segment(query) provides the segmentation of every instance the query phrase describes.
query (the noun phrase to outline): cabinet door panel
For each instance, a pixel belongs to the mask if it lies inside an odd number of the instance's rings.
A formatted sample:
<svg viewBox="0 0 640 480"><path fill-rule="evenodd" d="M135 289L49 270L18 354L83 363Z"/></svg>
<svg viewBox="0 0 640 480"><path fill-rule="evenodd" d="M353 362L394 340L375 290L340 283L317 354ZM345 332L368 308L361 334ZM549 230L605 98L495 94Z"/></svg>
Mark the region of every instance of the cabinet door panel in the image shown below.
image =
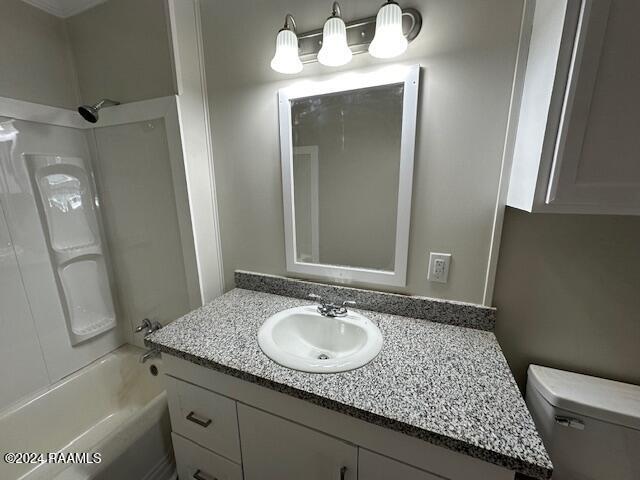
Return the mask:
<svg viewBox="0 0 640 480"><path fill-rule="evenodd" d="M444 480L444 477L438 476L410 466L392 459L361 448L360 447L358 461L359 480L393 480L397 479L410 480Z"/></svg>
<svg viewBox="0 0 640 480"><path fill-rule="evenodd" d="M245 480L357 480L357 449L354 445L239 403L238 407L244 476ZM347 469L341 474L343 468Z"/></svg>
<svg viewBox="0 0 640 480"><path fill-rule="evenodd" d="M636 86L640 75L640 62L626 51L625 46L637 44L640 34L635 26L635 19L640 12L640 5L635 2L618 2L610 8L611 0L588 1L583 4L579 29L558 136L547 200L551 205L592 205L604 209L608 207L610 213L628 213L628 208L640 214L640 168L636 158L640 140L637 134L637 112L634 107L640 99Z"/></svg>
<svg viewBox="0 0 640 480"><path fill-rule="evenodd" d="M640 168L637 159L640 138L637 134L637 112L635 107L640 99L636 86L640 75L640 62L627 52L626 46L638 44L640 34L635 26L635 20L640 12L640 5L636 2L616 2L612 5L612 0L591 0L582 4L581 15L561 118L558 132L546 201L552 207L581 208L584 213L640 213Z"/></svg>

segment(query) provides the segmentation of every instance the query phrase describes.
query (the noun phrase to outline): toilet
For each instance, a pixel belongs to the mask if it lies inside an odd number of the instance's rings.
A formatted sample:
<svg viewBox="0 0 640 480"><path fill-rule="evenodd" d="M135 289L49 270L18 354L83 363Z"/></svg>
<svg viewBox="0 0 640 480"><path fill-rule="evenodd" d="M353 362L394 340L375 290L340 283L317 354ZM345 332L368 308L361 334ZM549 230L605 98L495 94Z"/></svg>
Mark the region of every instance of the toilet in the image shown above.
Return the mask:
<svg viewBox="0 0 640 480"><path fill-rule="evenodd" d="M528 370L526 401L554 466L553 480L640 480L640 386L627 384L531 364Z"/></svg>

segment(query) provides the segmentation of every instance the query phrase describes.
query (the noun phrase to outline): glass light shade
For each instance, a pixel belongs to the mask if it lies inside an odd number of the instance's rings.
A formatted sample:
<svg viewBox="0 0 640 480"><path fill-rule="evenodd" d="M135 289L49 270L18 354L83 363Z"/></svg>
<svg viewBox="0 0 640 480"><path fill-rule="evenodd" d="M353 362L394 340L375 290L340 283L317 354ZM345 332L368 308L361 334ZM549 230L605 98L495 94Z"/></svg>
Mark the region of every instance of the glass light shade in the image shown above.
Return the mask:
<svg viewBox="0 0 640 480"><path fill-rule="evenodd" d="M318 60L321 64L334 67L344 65L350 62L352 57L352 53L348 45L346 35L346 27L344 21L338 17L331 17L325 23L323 30L323 35L322 46L318 54Z"/></svg>
<svg viewBox="0 0 640 480"><path fill-rule="evenodd" d="M403 33L402 26L402 11L399 5L394 3L387 3L380 8L376 18L376 23L375 36L369 47L369 53L376 58L391 58L404 53L409 43Z"/></svg>
<svg viewBox="0 0 640 480"><path fill-rule="evenodd" d="M303 67L298 54L298 40L296 35L292 30L284 29L278 33L276 40L276 51L271 62L271 68L279 73L288 74L293 74L301 72Z"/></svg>

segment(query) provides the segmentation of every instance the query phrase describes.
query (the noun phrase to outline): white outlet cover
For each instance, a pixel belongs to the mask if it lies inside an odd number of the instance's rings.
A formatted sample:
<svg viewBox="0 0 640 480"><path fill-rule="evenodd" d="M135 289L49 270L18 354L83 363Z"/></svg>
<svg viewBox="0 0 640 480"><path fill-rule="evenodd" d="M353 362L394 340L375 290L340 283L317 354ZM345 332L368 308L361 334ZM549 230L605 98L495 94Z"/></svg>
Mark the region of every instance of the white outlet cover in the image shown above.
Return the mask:
<svg viewBox="0 0 640 480"><path fill-rule="evenodd" d="M450 264L452 255L448 253L442 253L430 252L429 261L428 274L427 278L429 281L441 283L447 283L448 279Z"/></svg>

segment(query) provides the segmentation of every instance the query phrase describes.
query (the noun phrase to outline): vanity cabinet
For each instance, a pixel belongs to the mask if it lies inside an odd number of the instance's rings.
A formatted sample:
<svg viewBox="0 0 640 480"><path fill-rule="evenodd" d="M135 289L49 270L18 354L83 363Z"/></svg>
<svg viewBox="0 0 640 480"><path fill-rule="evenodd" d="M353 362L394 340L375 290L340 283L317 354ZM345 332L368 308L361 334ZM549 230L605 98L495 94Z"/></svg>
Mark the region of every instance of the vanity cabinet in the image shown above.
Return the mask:
<svg viewBox="0 0 640 480"><path fill-rule="evenodd" d="M182 480L391 480L513 480L514 473L504 468L329 409L190 362L164 353L163 360L178 474Z"/></svg>
<svg viewBox="0 0 640 480"><path fill-rule="evenodd" d="M640 76L640 62L637 55L629 55L627 46L640 43L640 31L635 22L640 12L640 3L623 0L538 0L526 2L525 23L531 29L523 28L516 80L522 87L520 98L515 98L513 108L519 108L514 115L513 124L518 127L512 132L513 160L506 204L530 212L604 214L640 214L640 163L638 157L640 142L637 108L640 103L640 90L636 87Z"/></svg>

